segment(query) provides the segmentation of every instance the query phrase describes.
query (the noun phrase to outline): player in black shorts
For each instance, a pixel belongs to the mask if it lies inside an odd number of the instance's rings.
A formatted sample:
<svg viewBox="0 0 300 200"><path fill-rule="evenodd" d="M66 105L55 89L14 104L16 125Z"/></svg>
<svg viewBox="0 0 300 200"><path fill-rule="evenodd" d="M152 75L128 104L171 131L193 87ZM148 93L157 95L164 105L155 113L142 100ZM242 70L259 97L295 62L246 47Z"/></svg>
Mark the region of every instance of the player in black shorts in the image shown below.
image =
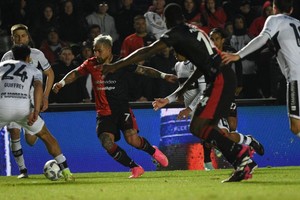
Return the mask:
<svg viewBox="0 0 300 200"><path fill-rule="evenodd" d="M224 136L222 131L217 126L220 118L228 116L231 104L235 97L236 79L235 74L231 68L222 66L220 54L207 35L196 27L185 23L181 8L178 4L172 3L166 6L164 13L169 30L164 33L156 42L149 46L141 48L128 56L112 64L108 64L101 67L104 74L113 73L121 68L125 67L143 60L161 50L168 47L173 47L176 52L184 56L194 64L197 68L184 84L173 93L173 98L181 98L187 88L203 74L208 87L204 92L204 96L198 105L190 125L190 131L196 136L215 146L219 149L229 162L234 166L235 170L233 174L223 182L235 182L251 178L254 167L248 164L253 153L249 146L237 144ZM156 110L166 104L165 100L161 98L153 102L154 109Z"/></svg>

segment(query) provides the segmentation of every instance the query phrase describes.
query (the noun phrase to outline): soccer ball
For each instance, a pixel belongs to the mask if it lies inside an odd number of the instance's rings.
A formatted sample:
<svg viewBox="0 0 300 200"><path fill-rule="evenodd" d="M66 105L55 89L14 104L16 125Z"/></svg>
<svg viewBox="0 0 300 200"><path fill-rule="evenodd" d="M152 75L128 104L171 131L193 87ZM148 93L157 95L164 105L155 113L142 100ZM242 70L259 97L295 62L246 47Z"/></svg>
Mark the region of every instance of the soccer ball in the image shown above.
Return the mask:
<svg viewBox="0 0 300 200"><path fill-rule="evenodd" d="M58 165L56 160L50 160L45 163L43 171L46 178L52 181L56 181L57 180L61 177L62 177L62 173Z"/></svg>

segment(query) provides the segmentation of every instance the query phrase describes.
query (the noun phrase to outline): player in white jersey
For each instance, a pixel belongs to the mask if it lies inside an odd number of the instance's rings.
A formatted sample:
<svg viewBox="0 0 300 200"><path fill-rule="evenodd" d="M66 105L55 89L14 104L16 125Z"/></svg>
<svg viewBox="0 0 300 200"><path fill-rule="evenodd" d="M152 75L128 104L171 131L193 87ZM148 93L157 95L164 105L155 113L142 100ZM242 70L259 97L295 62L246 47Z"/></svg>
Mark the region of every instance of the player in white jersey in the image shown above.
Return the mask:
<svg viewBox="0 0 300 200"><path fill-rule="evenodd" d="M42 71L45 76L47 77L45 85L44 93L42 101L42 105L41 112L45 111L48 107L48 97L50 93L54 79L54 74L52 69L48 61L40 50L33 48L29 48L31 49L30 58L30 62L33 66ZM7 128L10 133L11 139L11 146L12 152L17 163L20 171L20 176L17 178L27 178L28 176L23 155L22 147L20 141L20 134L21 126L13 122L8 125ZM14 44L23 44L28 45L31 39L28 30L27 26L21 24L17 24L11 27L11 37ZM33 135L27 134L25 132L25 138L27 143L32 146L36 143L37 137ZM1 61L9 60L10 59L14 59L12 51L8 51L2 57Z"/></svg>
<svg viewBox="0 0 300 200"><path fill-rule="evenodd" d="M256 37L247 45L238 52L234 54L222 53L223 62L226 64L230 62L239 60L263 46L268 40L272 40L274 42L276 49L276 57L281 70L287 81L287 102L290 125L290 129L296 136L300 137L300 100L299 96L300 92L300 58L299 60L300 52L300 21L289 16L293 10L293 0L273 0L273 7L274 15L268 17L260 34Z"/></svg>
<svg viewBox="0 0 300 200"><path fill-rule="evenodd" d="M21 44L19 45L14 45L12 48L13 55L16 60L8 60L0 63L0 107L0 127L3 127L11 122L14 122L25 128L28 134L35 135L43 141L49 153L57 162L66 181L73 181L74 177L70 171L65 157L62 153L57 141L46 127L44 121L40 118L39 114L41 110L43 94L42 73L30 63L30 49L27 45ZM35 100L34 108L32 109L30 89L32 85L32 81L34 86L34 102Z"/></svg>

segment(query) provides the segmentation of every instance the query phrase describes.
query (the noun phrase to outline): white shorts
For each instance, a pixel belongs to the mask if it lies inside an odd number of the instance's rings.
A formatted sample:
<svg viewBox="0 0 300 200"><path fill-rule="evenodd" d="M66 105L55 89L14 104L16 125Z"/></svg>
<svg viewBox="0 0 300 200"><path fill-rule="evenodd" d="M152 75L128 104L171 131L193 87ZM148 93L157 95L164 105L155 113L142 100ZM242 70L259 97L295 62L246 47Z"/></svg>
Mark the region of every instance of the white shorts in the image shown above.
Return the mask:
<svg viewBox="0 0 300 200"><path fill-rule="evenodd" d="M296 118L296 119L300 119L300 101L299 103L300 99L299 97L300 91L300 81L294 80L296 81L292 81L287 84L287 101L288 113L289 117Z"/></svg>
<svg viewBox="0 0 300 200"><path fill-rule="evenodd" d="M27 123L27 118L30 112L28 109L20 108L11 108L7 107L9 108L0 108L0 127L5 127L3 126L12 125L7 128L19 128L23 127L29 134L33 135L39 132L40 132L44 125L44 120L40 118L40 115L38 118L36 122L31 126L30 127ZM15 123L10 123L13 122Z"/></svg>

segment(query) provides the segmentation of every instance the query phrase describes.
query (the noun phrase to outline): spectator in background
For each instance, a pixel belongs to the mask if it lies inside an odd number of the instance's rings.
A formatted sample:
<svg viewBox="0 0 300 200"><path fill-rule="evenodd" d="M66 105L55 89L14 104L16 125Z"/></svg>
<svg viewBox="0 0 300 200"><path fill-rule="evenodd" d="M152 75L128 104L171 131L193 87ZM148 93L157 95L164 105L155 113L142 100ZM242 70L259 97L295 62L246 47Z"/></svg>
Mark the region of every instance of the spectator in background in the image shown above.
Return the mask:
<svg viewBox="0 0 300 200"><path fill-rule="evenodd" d="M199 5L197 4L196 0L184 0L183 3L183 14L186 20L186 22L197 26L200 28L202 26L201 19L201 14L199 9Z"/></svg>
<svg viewBox="0 0 300 200"><path fill-rule="evenodd" d="M101 29L99 25L97 24L91 24L93 25L89 25L88 31L87 38L85 41L88 43L93 43L94 38L101 34Z"/></svg>
<svg viewBox="0 0 300 200"><path fill-rule="evenodd" d="M254 55L246 57L242 60L243 72L243 90L238 98L261 98L261 93L260 95L258 87L259 88L257 80L257 66L254 60L255 60L255 56ZM251 41L251 37L248 35L247 30L245 18L241 15L237 15L234 20L234 25L233 23L234 30L230 43L232 47L238 51L248 44Z"/></svg>
<svg viewBox="0 0 300 200"><path fill-rule="evenodd" d="M251 36L251 37L255 37L259 35L259 34L263 28L265 22L268 16L272 15L273 13L272 3L270 1L266 1L263 6L262 11L262 12L261 16L258 17L254 19L254 20L251 24L248 31Z"/></svg>
<svg viewBox="0 0 300 200"><path fill-rule="evenodd" d="M137 15L134 19L134 23L135 33L127 36L123 42L121 49L120 56L125 57L137 49L142 47L147 46L154 42L156 39L151 33L147 33L146 22L146 18L142 15ZM133 73L128 73L128 79L127 79L129 87L129 101L147 101L153 98L153 86L151 78L143 76L143 77L137 74ZM144 61L139 64L148 64L148 61Z"/></svg>
<svg viewBox="0 0 300 200"><path fill-rule="evenodd" d="M66 0L61 4L61 8L62 10L60 14L58 19L59 25L59 31L61 39L71 44L78 43L80 43L85 40L86 35L88 26L85 20L81 15L81 14L74 10L73 1L71 0Z"/></svg>
<svg viewBox="0 0 300 200"><path fill-rule="evenodd" d="M271 64L273 55L274 55L272 51L270 51L268 44L265 44L259 51L255 59L256 63L258 67L257 73L258 79L258 83L261 88L263 96L263 97L267 98L271 96L271 79L274 77L271 77ZM270 1L266 1L263 6L262 13L262 15L254 20L251 25L249 29L249 34L252 38L258 36L263 28L266 20L268 16L272 15L273 13L272 3Z"/></svg>
<svg viewBox="0 0 300 200"><path fill-rule="evenodd" d="M61 90L65 91L62 93L56 94L52 92L50 93L49 100L50 103L78 103L85 102L86 99L90 100L89 99L88 93L85 86L85 79L79 79L74 82L73 83L68 85ZM60 80L70 71L78 67L77 63L73 62L75 57L70 47L63 47L60 53L59 61L55 64L52 66L54 73L55 76L54 81L56 82Z"/></svg>
<svg viewBox="0 0 300 200"><path fill-rule="evenodd" d="M164 16L163 17L163 13L165 5L165 0L153 0L152 6L150 6L149 10L144 14L146 21L147 27L147 31L155 36L156 39L159 39L160 37L167 29Z"/></svg>
<svg viewBox="0 0 300 200"><path fill-rule="evenodd" d="M37 17L38 18L34 20L33 25L31 30L33 39L34 40L37 47L40 47L43 40L46 40L48 37L48 33L49 29L54 27L57 28L58 28L58 23L57 18L55 13L54 8L51 4L46 4L45 6L44 4L42 11L41 16Z"/></svg>
<svg viewBox="0 0 300 200"><path fill-rule="evenodd" d="M80 54L76 56L75 61L77 64L78 65L82 63L89 58L93 57L93 43L91 42L84 41L81 45L81 50ZM90 99L85 99L85 102L89 102L90 101L94 102L94 93L92 88L92 84L91 75L87 75L89 76L85 76L81 78L84 79L84 80L88 94L88 95Z"/></svg>
<svg viewBox="0 0 300 200"><path fill-rule="evenodd" d="M222 7L218 7L216 4L215 0L205 0L205 4L204 9L201 10L203 21L202 19L203 26L207 26L208 34L210 30L214 28L224 28L227 18L226 14Z"/></svg>
<svg viewBox="0 0 300 200"><path fill-rule="evenodd" d="M244 17L246 24L245 22L246 29L248 29L253 21L254 21L254 19L258 17L257 13L251 6L251 1L249 0L241 0L239 3L239 7L238 14L242 15Z"/></svg>
<svg viewBox="0 0 300 200"><path fill-rule="evenodd" d="M225 42L223 42L227 45L230 45L230 41L234 31L233 28L233 23L232 21L228 21L225 23L224 30L224 31L226 35Z"/></svg>
<svg viewBox="0 0 300 200"><path fill-rule="evenodd" d="M225 14L226 12L227 20L228 21L232 21L237 12L237 6L236 6L234 1L230 0L223 0L222 3L222 9L223 7Z"/></svg>
<svg viewBox="0 0 300 200"><path fill-rule="evenodd" d="M134 17L140 14L142 14L142 12L137 10L133 5L133 0L121 0L121 8L114 16L115 21L116 29L119 34L119 38L117 42L117 43L114 44L114 52L119 52L121 47L122 43L126 37L135 32L134 25L133 27L134 21Z"/></svg>
<svg viewBox="0 0 300 200"><path fill-rule="evenodd" d="M113 38L113 42L114 42L119 38L119 34L118 34L116 29L115 22L114 18L107 13L109 7L106 1L101 1L99 5L97 6L96 11L86 17L86 20L89 25L96 24L100 26L101 32L102 34L106 34L111 36Z"/></svg>
<svg viewBox="0 0 300 200"><path fill-rule="evenodd" d="M26 0L16 0L13 5L14 6L12 11L11 12L12 14L11 19L10 19L12 24L16 24L20 23L29 26L30 24L32 19L30 7L27 4Z"/></svg>
<svg viewBox="0 0 300 200"><path fill-rule="evenodd" d="M63 47L69 46L67 45L69 44L61 40L60 39L58 31L56 28L53 27L48 30L47 39L42 42L40 48L40 49L48 60L51 65L58 61L59 59L59 53Z"/></svg>

